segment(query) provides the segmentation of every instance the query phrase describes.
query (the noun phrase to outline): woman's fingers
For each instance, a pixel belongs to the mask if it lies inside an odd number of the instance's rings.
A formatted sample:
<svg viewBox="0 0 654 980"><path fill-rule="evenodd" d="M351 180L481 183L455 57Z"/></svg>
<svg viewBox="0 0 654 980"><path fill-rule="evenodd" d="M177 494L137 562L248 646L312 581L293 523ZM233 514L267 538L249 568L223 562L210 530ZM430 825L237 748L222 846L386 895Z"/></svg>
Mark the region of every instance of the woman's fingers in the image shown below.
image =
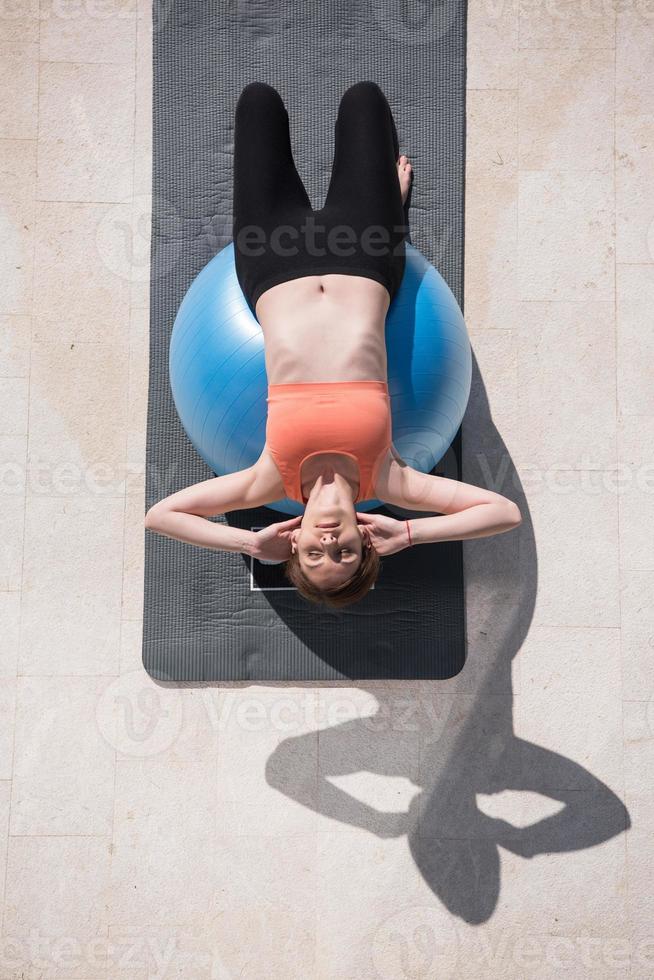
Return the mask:
<svg viewBox="0 0 654 980"><path fill-rule="evenodd" d="M298 515L283 522L279 522L278 525L279 528L287 528L294 524L302 520L303 515Z"/></svg>

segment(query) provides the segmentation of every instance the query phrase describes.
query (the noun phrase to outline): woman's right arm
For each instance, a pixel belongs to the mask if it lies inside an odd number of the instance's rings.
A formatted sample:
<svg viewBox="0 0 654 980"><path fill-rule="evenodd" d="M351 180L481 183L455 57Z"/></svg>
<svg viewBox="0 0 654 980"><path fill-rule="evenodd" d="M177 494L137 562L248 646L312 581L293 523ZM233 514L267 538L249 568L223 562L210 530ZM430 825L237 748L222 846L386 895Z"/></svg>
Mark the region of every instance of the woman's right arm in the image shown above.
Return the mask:
<svg viewBox="0 0 654 980"><path fill-rule="evenodd" d="M371 514L376 523L369 531L380 554L391 554L413 545L485 537L511 530L521 524L521 514L516 504L502 495L478 486L416 471L395 454L393 462L383 477L379 495L385 502L399 506L409 511L428 511L437 516L414 518L403 521ZM360 523L368 523L363 516L359 515Z"/></svg>
<svg viewBox="0 0 654 980"><path fill-rule="evenodd" d="M513 529L521 522L518 508L508 510L502 505L496 508L474 505L458 513L431 517L400 519L374 513L357 513L358 523L364 526L379 555L383 557L416 545L483 537L494 535Z"/></svg>
<svg viewBox="0 0 654 980"><path fill-rule="evenodd" d="M408 510L427 511L440 516L410 520L414 544L467 539L489 536L508 531L521 524L521 513L514 502L500 494L482 487L443 477L422 473L405 464L401 470L398 493L394 502Z"/></svg>

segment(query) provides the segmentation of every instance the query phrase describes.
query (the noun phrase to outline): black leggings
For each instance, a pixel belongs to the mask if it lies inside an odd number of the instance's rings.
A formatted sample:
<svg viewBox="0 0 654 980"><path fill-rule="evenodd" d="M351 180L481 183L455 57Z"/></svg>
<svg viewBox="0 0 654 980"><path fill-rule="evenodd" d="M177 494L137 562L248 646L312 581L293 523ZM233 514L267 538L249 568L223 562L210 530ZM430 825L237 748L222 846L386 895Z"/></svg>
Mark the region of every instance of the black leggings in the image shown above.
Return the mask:
<svg viewBox="0 0 654 980"><path fill-rule="evenodd" d="M393 300L403 277L408 223L401 197L397 168L399 148L394 120L385 95L375 82L365 81L350 86L341 98L335 128L335 150L329 188L323 208L314 211L292 157L288 115L280 94L268 84L257 82L245 86L236 105L233 218L233 233L237 278L253 312L260 294L274 285L304 276L334 273L364 276L382 283Z"/></svg>

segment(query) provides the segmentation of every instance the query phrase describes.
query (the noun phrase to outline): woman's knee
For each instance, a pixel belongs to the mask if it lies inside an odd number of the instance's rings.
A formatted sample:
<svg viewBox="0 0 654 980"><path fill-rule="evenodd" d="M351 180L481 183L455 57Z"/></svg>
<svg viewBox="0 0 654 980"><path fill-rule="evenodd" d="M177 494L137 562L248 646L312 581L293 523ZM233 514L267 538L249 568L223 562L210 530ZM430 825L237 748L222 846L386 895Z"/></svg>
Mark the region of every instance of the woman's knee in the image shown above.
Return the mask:
<svg viewBox="0 0 654 980"><path fill-rule="evenodd" d="M286 111L283 101L279 93L274 87L267 83L259 81L255 81L248 84L243 88L239 96L236 107L236 114L242 113L245 109L249 112L254 110L266 113L277 110L285 113Z"/></svg>
<svg viewBox="0 0 654 980"><path fill-rule="evenodd" d="M386 97L379 85L375 82L370 80L365 80L353 84L346 90L342 97L340 104L341 108L352 105L357 107L361 106L368 109L372 106L378 106L386 110L388 105Z"/></svg>

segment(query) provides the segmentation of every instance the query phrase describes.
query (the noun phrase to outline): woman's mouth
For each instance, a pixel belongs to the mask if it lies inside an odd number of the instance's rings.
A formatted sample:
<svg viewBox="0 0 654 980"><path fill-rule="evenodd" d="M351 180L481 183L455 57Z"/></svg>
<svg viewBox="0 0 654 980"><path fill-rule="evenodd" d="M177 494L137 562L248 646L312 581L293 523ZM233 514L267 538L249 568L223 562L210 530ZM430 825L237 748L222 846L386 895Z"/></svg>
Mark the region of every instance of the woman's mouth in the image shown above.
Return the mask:
<svg viewBox="0 0 654 980"><path fill-rule="evenodd" d="M339 526L338 522L324 522L322 523L318 523L316 526L320 528L325 528L327 529L340 527Z"/></svg>

